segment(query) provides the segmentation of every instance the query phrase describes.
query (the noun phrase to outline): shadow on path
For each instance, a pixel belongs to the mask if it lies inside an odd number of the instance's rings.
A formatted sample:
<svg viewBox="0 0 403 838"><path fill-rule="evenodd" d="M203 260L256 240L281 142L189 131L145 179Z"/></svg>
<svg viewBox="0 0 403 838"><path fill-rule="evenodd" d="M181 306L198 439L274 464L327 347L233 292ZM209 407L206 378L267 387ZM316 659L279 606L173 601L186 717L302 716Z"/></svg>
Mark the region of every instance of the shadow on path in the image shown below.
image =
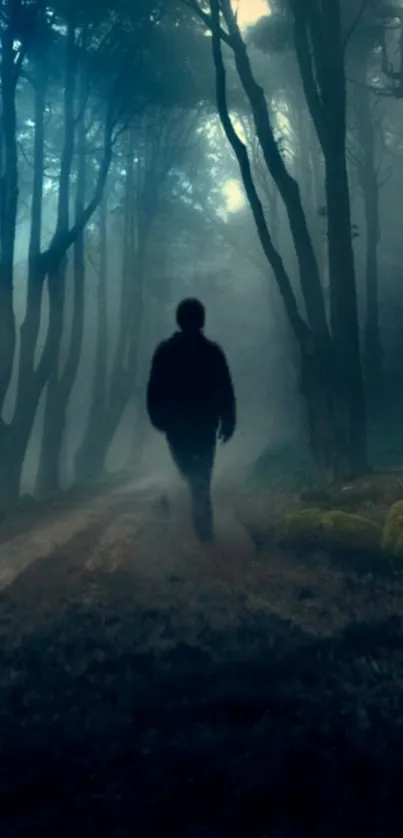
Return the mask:
<svg viewBox="0 0 403 838"><path fill-rule="evenodd" d="M267 609L248 606L241 582L252 559L248 556L228 584L220 584L220 563L248 549L232 527L230 510L223 508L219 550L208 554L198 550L179 514L172 526L155 503L144 518L138 516L129 494L110 514L97 516L58 550L28 565L0 595L0 827L1 838L73 836L157 836L171 834L179 838L262 838L267 835L287 838L364 835L379 838L402 835L401 782L403 763L403 621L396 617L373 624L359 623L333 636L319 639Z"/></svg>
<svg viewBox="0 0 403 838"><path fill-rule="evenodd" d="M178 836L323 836L356 835L359 828L368 836L401 835L401 772L403 768L402 726L403 624L398 618L376 626L359 625L332 639L315 641L287 621L256 611L218 631L211 626L228 605L219 595L206 598L205 592L191 603L180 597L181 579L169 580L170 607L146 608L132 594L131 576L123 571L94 573L83 597L70 600L65 584L65 609L12 642L4 642L0 657L2 765L7 767L0 780L0 830L2 836L117 836L174 834ZM15 620L18 596L11 588L1 596L2 615Z"/></svg>

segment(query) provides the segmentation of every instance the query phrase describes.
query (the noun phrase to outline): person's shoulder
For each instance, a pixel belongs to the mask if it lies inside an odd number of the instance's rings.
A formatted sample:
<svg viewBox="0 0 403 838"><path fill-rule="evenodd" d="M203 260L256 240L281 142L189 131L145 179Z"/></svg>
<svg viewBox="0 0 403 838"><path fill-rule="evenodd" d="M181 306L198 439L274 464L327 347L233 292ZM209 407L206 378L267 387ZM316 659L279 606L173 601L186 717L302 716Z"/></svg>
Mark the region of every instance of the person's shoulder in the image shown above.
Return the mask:
<svg viewBox="0 0 403 838"><path fill-rule="evenodd" d="M220 344L207 338L204 338L207 347L209 351L216 359L225 357L224 352Z"/></svg>
<svg viewBox="0 0 403 838"><path fill-rule="evenodd" d="M159 356L164 354L171 349L174 344L174 334L172 336L161 341L157 346L155 350L155 356Z"/></svg>
<svg viewBox="0 0 403 838"><path fill-rule="evenodd" d="M157 369L161 370L161 369L166 367L167 363L169 363L170 350L169 345L169 339L160 342L156 347L153 354L152 361L152 365L155 370Z"/></svg>

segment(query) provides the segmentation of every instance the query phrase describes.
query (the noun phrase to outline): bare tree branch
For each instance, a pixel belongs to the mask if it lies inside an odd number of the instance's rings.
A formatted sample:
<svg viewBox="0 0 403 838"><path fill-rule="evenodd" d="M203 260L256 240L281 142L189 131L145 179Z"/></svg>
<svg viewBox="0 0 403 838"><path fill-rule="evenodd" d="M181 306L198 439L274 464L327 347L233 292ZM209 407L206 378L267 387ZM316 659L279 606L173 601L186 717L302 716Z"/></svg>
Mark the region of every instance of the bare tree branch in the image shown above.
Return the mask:
<svg viewBox="0 0 403 838"><path fill-rule="evenodd" d="M216 85L217 107L225 133L238 161L245 190L251 207L259 237L266 256L273 270L295 337L302 343L306 339L308 328L300 315L291 282L281 257L275 248L265 219L263 207L255 186L248 154L246 147L239 137L234 127L229 113L226 86L226 72L222 53L220 29L220 9L218 0L210 0L212 28L212 38L213 56L216 72Z"/></svg>
<svg viewBox="0 0 403 838"><path fill-rule="evenodd" d="M182 0L183 4L196 14L199 18L204 24L211 33L213 30L213 22L212 15L210 15L202 9L198 1L199 0ZM232 48L232 41L230 35L223 29L219 22L219 28L218 30L222 41Z"/></svg>

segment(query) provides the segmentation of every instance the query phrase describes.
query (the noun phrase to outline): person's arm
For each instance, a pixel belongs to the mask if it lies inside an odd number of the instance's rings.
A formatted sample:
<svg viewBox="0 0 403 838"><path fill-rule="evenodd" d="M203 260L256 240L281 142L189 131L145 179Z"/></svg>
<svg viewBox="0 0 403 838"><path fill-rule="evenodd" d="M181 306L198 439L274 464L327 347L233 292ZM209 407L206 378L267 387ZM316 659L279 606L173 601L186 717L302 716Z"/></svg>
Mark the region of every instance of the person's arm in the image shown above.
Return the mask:
<svg viewBox="0 0 403 838"><path fill-rule="evenodd" d="M216 347L218 351L217 358L218 388L219 398L219 414L220 424L219 433L222 440L225 443L229 441L233 435L236 427L236 402L233 384L227 360L224 353L220 347Z"/></svg>
<svg viewBox="0 0 403 838"><path fill-rule="evenodd" d="M163 433L165 429L165 391L166 389L164 385L165 379L164 346L162 343L156 350L153 357L147 389L147 411L150 421L154 428Z"/></svg>

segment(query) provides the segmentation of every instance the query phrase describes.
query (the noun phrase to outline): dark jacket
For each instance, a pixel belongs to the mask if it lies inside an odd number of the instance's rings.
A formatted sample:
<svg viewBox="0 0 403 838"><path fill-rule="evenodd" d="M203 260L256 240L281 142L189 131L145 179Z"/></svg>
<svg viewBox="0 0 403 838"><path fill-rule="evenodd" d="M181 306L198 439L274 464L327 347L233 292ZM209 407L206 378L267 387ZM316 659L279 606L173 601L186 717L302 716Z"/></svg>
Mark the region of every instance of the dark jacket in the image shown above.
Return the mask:
<svg viewBox="0 0 403 838"><path fill-rule="evenodd" d="M236 407L233 386L227 362L224 353L218 345L209 340L200 332L188 334L179 332L159 345L154 355L147 392L147 408L150 421L155 428L169 436L183 431L194 435L208 433L216 433L219 429L228 439L233 435L236 423Z"/></svg>

